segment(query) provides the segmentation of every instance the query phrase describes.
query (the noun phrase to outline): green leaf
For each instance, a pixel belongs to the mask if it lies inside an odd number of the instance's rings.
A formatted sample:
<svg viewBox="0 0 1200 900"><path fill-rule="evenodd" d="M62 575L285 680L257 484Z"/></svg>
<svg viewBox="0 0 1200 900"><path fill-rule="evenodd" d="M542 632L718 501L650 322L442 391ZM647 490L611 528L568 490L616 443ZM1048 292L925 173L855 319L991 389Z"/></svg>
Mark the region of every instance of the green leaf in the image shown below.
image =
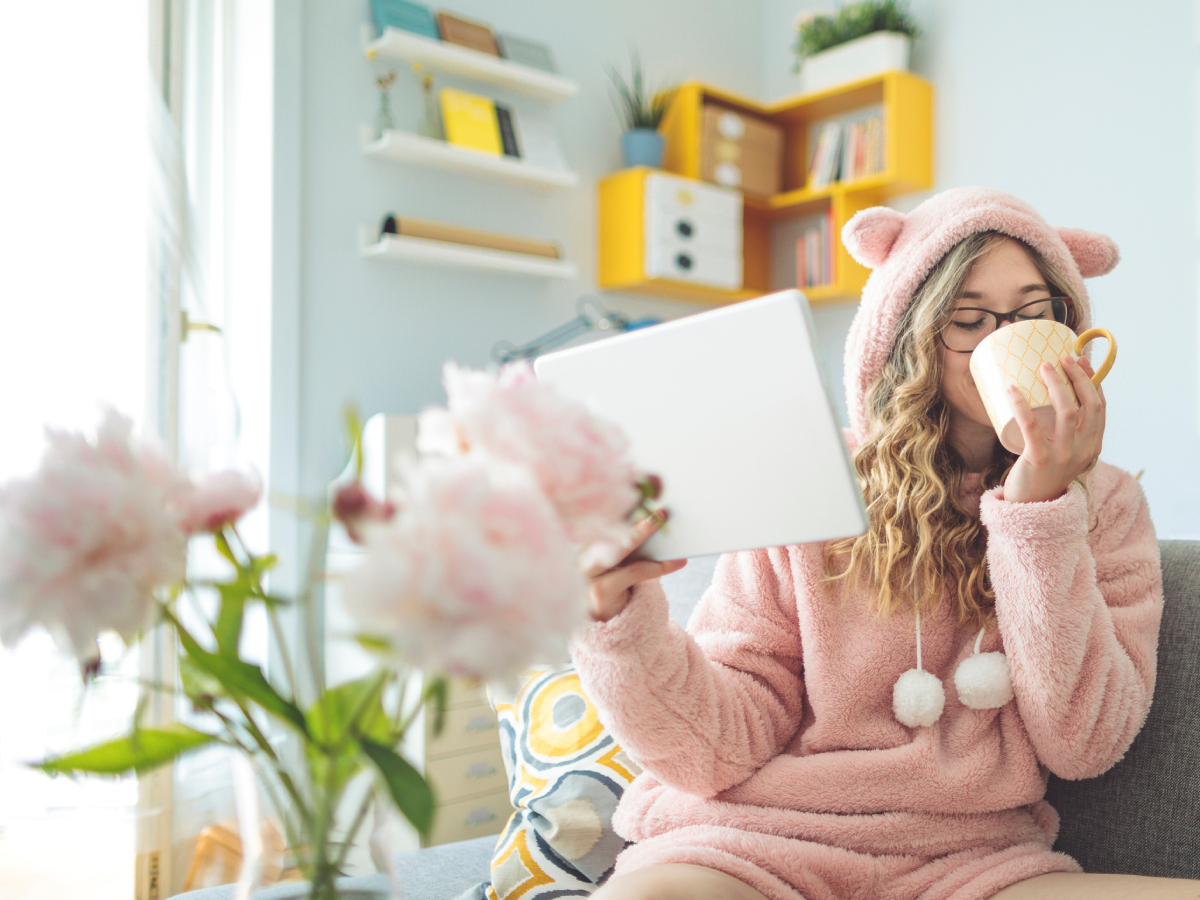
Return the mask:
<svg viewBox="0 0 1200 900"><path fill-rule="evenodd" d="M120 775L131 771L145 773L171 761L184 753L215 741L217 737L177 723L160 729L135 729L130 735L95 745L85 749L46 760L33 766L49 774L81 774Z"/></svg>
<svg viewBox="0 0 1200 900"><path fill-rule="evenodd" d="M402 757L390 748L363 738L361 742L363 750L380 772L394 801L403 814L424 838L428 838L433 824L434 800L432 789L422 776Z"/></svg>
<svg viewBox="0 0 1200 900"><path fill-rule="evenodd" d="M217 531L213 536L216 547L221 555L235 567L235 569L239 568L237 560L223 532Z"/></svg>
<svg viewBox="0 0 1200 900"><path fill-rule="evenodd" d="M183 690L189 699L198 706L207 708L211 704L208 698L218 698L228 695L223 686L211 673L200 667L191 657L185 655L180 658L179 663L180 678Z"/></svg>
<svg viewBox="0 0 1200 900"><path fill-rule="evenodd" d="M314 741L326 748L337 748L349 734L366 737L377 742L387 742L391 736L391 726L382 704L382 685L378 674L344 683L328 690L311 706L306 715L309 731Z"/></svg>
<svg viewBox="0 0 1200 900"><path fill-rule="evenodd" d="M441 675L433 678L426 684L422 698L426 705L426 712L431 715L432 732L434 736L440 735L444 726L448 695L448 680ZM434 702L431 709L429 701Z"/></svg>
<svg viewBox="0 0 1200 900"><path fill-rule="evenodd" d="M308 737L307 725L303 712L293 703L283 698L267 680L259 667L247 663L238 658L209 653L202 648L174 618L170 616L187 654L197 666L217 679L229 694L237 699L247 699L256 703L266 711L294 727L303 735Z"/></svg>
<svg viewBox="0 0 1200 900"><path fill-rule="evenodd" d="M370 653L380 655L385 655L393 652L394 647L388 640L374 635L361 633L353 635L353 638L363 649Z"/></svg>
<svg viewBox="0 0 1200 900"><path fill-rule="evenodd" d="M267 572L275 568L278 563L278 556L275 554L267 554L260 557L253 557L251 561L250 568L252 575L257 579Z"/></svg>
<svg viewBox="0 0 1200 900"><path fill-rule="evenodd" d="M219 651L222 655L237 658L244 617L245 605L252 592L250 585L239 577L238 581L223 583L216 585L221 598L216 624L213 629Z"/></svg>

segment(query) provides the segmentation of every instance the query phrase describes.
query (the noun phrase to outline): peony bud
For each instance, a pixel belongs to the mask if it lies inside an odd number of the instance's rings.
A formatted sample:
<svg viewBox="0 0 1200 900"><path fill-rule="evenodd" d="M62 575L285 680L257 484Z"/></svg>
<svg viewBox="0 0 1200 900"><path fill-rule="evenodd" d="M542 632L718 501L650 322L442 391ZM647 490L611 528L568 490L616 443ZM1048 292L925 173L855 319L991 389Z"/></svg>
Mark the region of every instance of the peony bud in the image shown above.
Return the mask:
<svg viewBox="0 0 1200 900"><path fill-rule="evenodd" d="M357 543L362 543L362 525L372 522L385 523L391 520L396 511L395 504L390 501L380 501L367 492L359 481L340 486L336 491L332 505L333 517L342 524L351 540Z"/></svg>

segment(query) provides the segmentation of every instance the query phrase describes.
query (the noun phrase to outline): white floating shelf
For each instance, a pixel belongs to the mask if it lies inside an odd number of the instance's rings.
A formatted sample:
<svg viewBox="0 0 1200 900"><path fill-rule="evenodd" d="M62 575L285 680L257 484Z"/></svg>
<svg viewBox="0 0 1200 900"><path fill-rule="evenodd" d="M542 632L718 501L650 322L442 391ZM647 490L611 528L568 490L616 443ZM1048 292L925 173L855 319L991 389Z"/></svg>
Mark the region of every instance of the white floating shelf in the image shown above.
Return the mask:
<svg viewBox="0 0 1200 900"><path fill-rule="evenodd" d="M557 101L573 97L578 91L578 83L558 75L457 45L435 40L399 29L386 28L381 36L366 45L367 57L409 62L419 62L431 69L454 74L515 90L545 101Z"/></svg>
<svg viewBox="0 0 1200 900"><path fill-rule="evenodd" d="M378 139L374 139L372 130L367 125L363 130L363 151L366 156L416 165L435 167L485 176L546 190L573 188L579 183L579 176L572 171L538 166L505 156L497 156L410 133L388 130Z"/></svg>
<svg viewBox="0 0 1200 900"><path fill-rule="evenodd" d="M385 234L376 242L371 243L372 236L369 229L361 229L360 234L361 254L364 258L394 261L406 261L460 268L471 268L534 275L551 278L572 279L579 273L574 263L558 259L545 258L532 255L456 244L428 239Z"/></svg>

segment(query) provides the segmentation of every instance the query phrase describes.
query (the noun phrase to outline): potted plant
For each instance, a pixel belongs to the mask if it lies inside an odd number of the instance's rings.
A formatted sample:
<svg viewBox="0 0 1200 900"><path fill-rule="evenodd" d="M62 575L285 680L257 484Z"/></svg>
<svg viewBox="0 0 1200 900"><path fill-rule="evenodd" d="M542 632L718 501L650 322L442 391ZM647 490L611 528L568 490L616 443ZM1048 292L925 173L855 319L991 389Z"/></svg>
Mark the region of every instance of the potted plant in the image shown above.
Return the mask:
<svg viewBox="0 0 1200 900"><path fill-rule="evenodd" d="M797 34L794 49L796 63L793 71L800 73L802 92L812 92L887 71L908 69L912 40L921 35L903 0L864 0L843 6L835 13L802 15L796 19Z"/></svg>
<svg viewBox="0 0 1200 900"><path fill-rule="evenodd" d="M640 53L635 50L631 55L631 76L627 83L614 68L609 67L609 76L619 96L613 101L625 129L622 137L623 166L627 167L643 165L658 169L661 165L664 148L663 136L657 132L670 100L670 92L664 89L651 96L647 91Z"/></svg>
<svg viewBox="0 0 1200 900"><path fill-rule="evenodd" d="M427 706L437 729L445 709L448 675L485 680L507 678L532 662L563 656L571 633L586 621L586 566L616 561L631 517L647 513L661 483L635 471L622 432L537 380L526 363L491 373L446 367L447 405L421 414L421 455L404 466L401 493L387 500L370 496L361 484L361 438L356 415L350 417L358 475L312 513L323 526L335 518L365 550L362 564L348 575L342 598L359 631L353 638L375 655L374 669L356 680L326 684L311 588L290 600L270 589L275 556L253 552L239 533L238 520L260 500L261 481L233 470L194 480L133 432L130 420L110 410L95 436L49 430L47 452L35 474L0 485L0 641L9 646L36 625L79 660L85 683L113 662L101 658L97 635L115 631L129 645L160 622L176 640L179 684L140 684L140 690L179 694L193 710L189 723L151 724L142 702L124 735L35 763L44 772L74 776L144 773L214 743L234 749L235 786L244 834L241 897L260 886L278 861L266 859L255 821L260 791L288 845L289 862L307 879L290 896L319 900L387 897L389 892L338 883L351 847L371 817L378 835L388 804L428 835L435 805L429 783L402 755L401 745L418 712ZM252 609L265 611L278 645L280 669L268 671L242 653L243 621ZM200 581L185 575L190 542L211 541L226 564L226 575ZM277 612L291 606L307 626L301 639L290 641ZM352 799L351 782L371 784L364 797ZM405 689L416 669L425 673L422 685ZM339 820L338 810L350 801L352 816ZM375 857L387 866L386 844Z"/></svg>

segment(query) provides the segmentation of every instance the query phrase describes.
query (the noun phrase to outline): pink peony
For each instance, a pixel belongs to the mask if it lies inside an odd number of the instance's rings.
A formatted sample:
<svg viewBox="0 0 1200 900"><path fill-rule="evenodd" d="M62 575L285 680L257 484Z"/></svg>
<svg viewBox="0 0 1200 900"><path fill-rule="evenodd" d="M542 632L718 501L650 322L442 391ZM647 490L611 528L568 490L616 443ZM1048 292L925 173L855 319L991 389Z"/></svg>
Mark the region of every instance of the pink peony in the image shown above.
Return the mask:
<svg viewBox="0 0 1200 900"><path fill-rule="evenodd" d="M233 470L227 470L207 476L199 482L184 489L176 499L176 509L180 525L186 533L215 532L230 524L234 523L259 502L262 489L261 479L255 474L247 474Z"/></svg>
<svg viewBox="0 0 1200 900"><path fill-rule="evenodd" d="M158 451L133 439L131 421L109 409L93 442L81 434L47 429L47 449L38 471L28 478L14 479L0 489L0 642L10 645L36 624L45 627L59 646L87 664L97 657L96 637L105 630L115 631L128 642L154 620L154 591L184 578L186 538L170 506L186 484Z"/></svg>
<svg viewBox="0 0 1200 900"><path fill-rule="evenodd" d="M618 427L592 414L583 404L565 397L537 380L527 362L504 367L498 374L464 369L447 362L443 373L448 399L448 409L435 408L424 412L419 421L418 446L421 451L448 455L481 450L501 460L529 468L558 511L572 540L581 545L603 548L602 556L610 556L627 536L629 516L642 499L637 484L639 477L630 456L629 442Z"/></svg>
<svg viewBox="0 0 1200 900"><path fill-rule="evenodd" d="M534 661L565 658L567 641L574 630L586 622L586 585L577 565L575 549L554 510L528 471L478 453L445 459L428 458L406 471L398 512L389 522L372 522L363 532L367 552L362 564L347 577L342 598L347 611L365 632L387 638L407 663L430 670L481 678L506 678Z"/></svg>

